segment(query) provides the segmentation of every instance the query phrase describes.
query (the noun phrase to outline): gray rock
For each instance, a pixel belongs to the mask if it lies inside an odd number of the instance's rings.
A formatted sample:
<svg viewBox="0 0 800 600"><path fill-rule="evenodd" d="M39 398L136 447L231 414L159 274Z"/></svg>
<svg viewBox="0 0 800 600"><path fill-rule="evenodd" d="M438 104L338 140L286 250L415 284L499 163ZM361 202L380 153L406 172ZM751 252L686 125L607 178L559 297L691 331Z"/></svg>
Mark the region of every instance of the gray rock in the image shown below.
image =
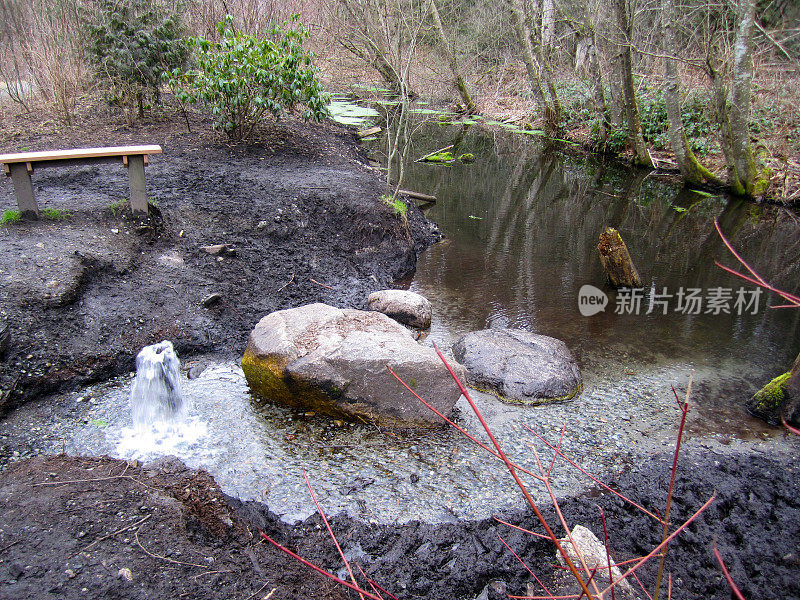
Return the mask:
<svg viewBox="0 0 800 600"><path fill-rule="evenodd" d="M433 349L419 345L409 330L385 315L375 312L336 308L322 304L312 304L298 308L274 312L262 318L251 333L241 365L251 389L266 399L336 417L391 426L429 427L444 423L441 419L411 395L387 370L387 364L421 396L443 414L449 417L460 392Z"/></svg>
<svg viewBox="0 0 800 600"><path fill-rule="evenodd" d="M382 290L370 294L367 300L368 309L382 313L403 324L420 329L430 328L432 311L431 303L423 296L413 292L402 290Z"/></svg>
<svg viewBox="0 0 800 600"><path fill-rule="evenodd" d="M506 401L524 404L537 404L572 398L582 390L582 381L579 369L574 358L564 343L554 338L516 329L489 329L466 334L453 345L454 357L466 368L468 384L476 389L494 394Z"/></svg>
<svg viewBox="0 0 800 600"><path fill-rule="evenodd" d="M617 581L622 577L622 573L613 559L607 554L605 545L596 537L592 531L581 525L575 525L571 532L571 539L566 536L558 541L574 565L583 573L582 564L591 571L597 568L597 573L593 580L601 584L602 589L612 582L609 576L608 566L610 561L613 581ZM631 598L633 591L630 584L627 580L623 580L615 585L618 595L621 591L624 598ZM556 551L556 558L562 566L566 566L566 562L560 552Z"/></svg>

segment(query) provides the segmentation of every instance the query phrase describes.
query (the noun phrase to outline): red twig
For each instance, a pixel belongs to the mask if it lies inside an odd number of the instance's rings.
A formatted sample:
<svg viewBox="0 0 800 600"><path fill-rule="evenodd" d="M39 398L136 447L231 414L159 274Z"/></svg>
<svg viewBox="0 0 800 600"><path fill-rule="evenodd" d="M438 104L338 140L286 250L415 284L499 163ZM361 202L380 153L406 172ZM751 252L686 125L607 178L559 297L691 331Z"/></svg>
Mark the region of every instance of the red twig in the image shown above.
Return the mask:
<svg viewBox="0 0 800 600"><path fill-rule="evenodd" d="M501 523L510 527L529 534L537 537L550 540L549 536L531 531L527 529L518 526L507 522L500 519L496 517L494 517L495 520Z"/></svg>
<svg viewBox="0 0 800 600"><path fill-rule="evenodd" d="M729 242L723 233L716 219L714 223L717 231L724 244L737 260L741 264L750 272L753 278L749 277L730 268L726 267L715 261L716 265L726 271L754 284L774 292L785 299L796 307L800 307L800 298L794 295L776 288L767 283L736 251Z"/></svg>
<svg viewBox="0 0 800 600"><path fill-rule="evenodd" d="M447 423L490 454L501 460L503 459L496 451L476 438L463 428L458 425L444 415L428 402L420 396L409 386L387 365L387 368L393 377L399 381L405 388L428 408L441 418ZM541 476L536 474L529 470L521 466L512 463L518 470L541 481Z"/></svg>
<svg viewBox="0 0 800 600"><path fill-rule="evenodd" d="M612 488L603 482L598 478L591 474L559 450L558 454L584 475L603 488L646 514L660 523L664 521L656 515ZM525 424L522 426L536 436L552 450L556 447L549 443L545 438Z"/></svg>
<svg viewBox="0 0 800 600"><path fill-rule="evenodd" d="M647 555L641 559L632 567L625 572L618 580L614 581L606 588L601 592L601 596L612 587L631 575L643 565L651 558L659 552L673 539L678 535L702 513L716 499L716 493L703 505L686 521L678 528L665 540L657 546Z"/></svg>
<svg viewBox="0 0 800 600"><path fill-rule="evenodd" d="M548 594L550 598L554 597L544 584L535 574L528 566L506 542L502 537L498 535L498 537L501 542L512 554L535 580L542 588L546 594Z"/></svg>
<svg viewBox="0 0 800 600"><path fill-rule="evenodd" d="M674 491L674 487L677 471L678 462L684 429L689 407L688 400L691 394L693 374L689 378L686 394L686 399L680 406L682 413L681 421L679 427L671 472L671 476L668 491L662 531L662 540L667 538L669 530L669 518ZM653 595L656 600L659 596L665 564L667 552L667 546L665 545L660 558L658 572ZM673 392L678 398L673 386Z"/></svg>
<svg viewBox="0 0 800 600"><path fill-rule="evenodd" d="M398 600L394 595L384 589L379 585L368 577L366 575L361 566L357 564L359 570L364 578L370 585L378 596L380 591L386 594L394 600Z"/></svg>
<svg viewBox="0 0 800 600"><path fill-rule="evenodd" d="M566 423L563 424L558 444L554 452L553 458L551 462L550 466L547 471L547 476L549 477L561 450L563 440L566 427Z"/></svg>
<svg viewBox="0 0 800 600"><path fill-rule="evenodd" d="M782 418L782 422L783 424L788 430L796 435L800 436L800 429L798 429L789 425L783 417Z"/></svg>
<svg viewBox="0 0 800 600"><path fill-rule="evenodd" d="M543 515L517 473L513 465L507 457L499 444L468 391L456 375L438 347L434 343L434 349L469 404L507 468L540 522L553 543L565 561L576 581L589 599L594 598L580 574L564 549L559 542L558 538L547 523Z"/></svg>
<svg viewBox="0 0 800 600"><path fill-rule="evenodd" d="M739 589L734 582L725 564L723 559L716 546L715 543L713 548L714 554L729 585L732 591L736 597L740 600L745 600L745 598Z"/></svg>
<svg viewBox="0 0 800 600"><path fill-rule="evenodd" d="M356 587L358 587L357 582L354 576L351 568L336 538L324 512L319 504L308 477L307 473L303 469L303 475L308 489L315 505L337 550L345 565L351 580ZM363 595L359 592L362 600L363 600Z"/></svg>
<svg viewBox="0 0 800 600"><path fill-rule="evenodd" d="M604 545L606 552L608 573L609 581L611 581L613 577L610 548L610 543L608 534L605 514L602 508L598 505L600 512L603 526L604 538ZM615 600L615 588L611 588L612 600Z"/></svg>
<svg viewBox="0 0 800 600"><path fill-rule="evenodd" d="M383 600L382 598L369 592L363 590L357 586L343 580L308 561L272 539L264 533L260 532L261 536L280 550L299 561L303 564L328 578L365 596L373 600Z"/></svg>

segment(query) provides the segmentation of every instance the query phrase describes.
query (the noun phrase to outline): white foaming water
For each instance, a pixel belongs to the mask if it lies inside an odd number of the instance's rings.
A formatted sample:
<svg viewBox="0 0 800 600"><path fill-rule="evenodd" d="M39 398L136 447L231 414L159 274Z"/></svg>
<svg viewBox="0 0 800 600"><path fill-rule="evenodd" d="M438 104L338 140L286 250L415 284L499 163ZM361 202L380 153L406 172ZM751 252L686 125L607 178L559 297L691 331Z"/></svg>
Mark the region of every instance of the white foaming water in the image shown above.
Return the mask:
<svg viewBox="0 0 800 600"><path fill-rule="evenodd" d="M136 357L137 374L130 393L130 403L133 426L120 429L116 449L119 456L127 458L146 459L169 454L186 454L207 434L207 425L195 417L187 418L180 376L180 363L171 342L165 340L160 343L144 347Z"/></svg>
<svg viewBox="0 0 800 600"><path fill-rule="evenodd" d="M158 423L172 423L181 421L184 415L184 411L180 377L180 363L171 342L165 340L160 343L144 347L137 356L136 361L137 375L131 390L130 401L134 427L144 429Z"/></svg>
<svg viewBox="0 0 800 600"><path fill-rule="evenodd" d="M119 438L116 445L116 454L121 457L131 459L148 460L153 458L172 454L182 456L188 454L192 449L197 447L200 442L207 434L207 425L194 416L178 422L169 423L163 422L157 422L148 427L124 427L119 432Z"/></svg>

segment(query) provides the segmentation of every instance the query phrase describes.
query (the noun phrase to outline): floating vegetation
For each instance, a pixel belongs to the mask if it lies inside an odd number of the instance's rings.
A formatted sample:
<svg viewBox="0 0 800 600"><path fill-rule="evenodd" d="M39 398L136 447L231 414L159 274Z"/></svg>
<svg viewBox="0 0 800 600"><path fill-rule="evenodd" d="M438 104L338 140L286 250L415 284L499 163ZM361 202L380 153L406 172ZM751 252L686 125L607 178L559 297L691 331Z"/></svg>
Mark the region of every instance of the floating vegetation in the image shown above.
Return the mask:
<svg viewBox="0 0 800 600"><path fill-rule="evenodd" d="M327 108L331 116L332 120L343 125L361 127L368 125L379 116L378 111L370 107L366 107L341 99L334 99L328 104Z"/></svg>

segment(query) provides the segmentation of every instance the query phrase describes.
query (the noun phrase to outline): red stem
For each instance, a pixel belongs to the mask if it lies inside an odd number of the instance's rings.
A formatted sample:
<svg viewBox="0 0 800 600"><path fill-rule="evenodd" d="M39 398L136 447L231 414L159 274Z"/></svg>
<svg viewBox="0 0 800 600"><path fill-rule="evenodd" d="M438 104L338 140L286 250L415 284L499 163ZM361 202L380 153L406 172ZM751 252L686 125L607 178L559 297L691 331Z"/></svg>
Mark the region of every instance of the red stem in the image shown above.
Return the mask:
<svg viewBox="0 0 800 600"><path fill-rule="evenodd" d="M745 600L745 598L739 589L734 582L715 544L713 550L716 558L727 581L729 586L736 597L740 600Z"/></svg>
<svg viewBox="0 0 800 600"><path fill-rule="evenodd" d="M606 552L608 571L609 581L612 581L613 575L611 560L610 545L605 514L602 508L598 504L598 509L600 510L603 527L604 537L604 545ZM615 588L612 588L611 591L612 596L612 600L615 600Z"/></svg>
<svg viewBox="0 0 800 600"><path fill-rule="evenodd" d="M303 475L308 489L311 495L313 501L323 521L330 536L334 543L337 550L345 565L353 583L358 589L357 582L350 566L335 536L323 510L319 504L315 494L313 490L306 472L303 469Z"/></svg>
<svg viewBox="0 0 800 600"><path fill-rule="evenodd" d="M613 586L630 576L656 554L673 539L678 535L702 513L716 499L716 493L711 496L711 498L703 505L686 521L678 528L665 540L644 557L636 564L623 574L620 579L614 581L606 588L601 592L601 596Z"/></svg>
<svg viewBox="0 0 800 600"><path fill-rule="evenodd" d="M337 577L308 561L272 539L264 533L260 532L261 536L280 550L299 561L306 566L316 571L322 575L373 600L384 600L381 598L371 593L365 591L356 586Z"/></svg>
<svg viewBox="0 0 800 600"><path fill-rule="evenodd" d="M502 537L498 535L498 537L501 542L512 554L522 565L543 589L545 593L551 595L548 597L552 598L554 597L544 584L535 574L528 566L506 542Z"/></svg>
<svg viewBox="0 0 800 600"><path fill-rule="evenodd" d="M387 365L387 370L411 393L428 408L441 418L447 423L483 449L502 461L502 458L496 451L480 441L464 429L445 416L429 403L420 396L411 388ZM521 466L511 463L520 471L537 479L541 480L541 476L536 474L529 470Z"/></svg>
<svg viewBox="0 0 800 600"><path fill-rule="evenodd" d="M556 536L547 523L543 515L519 477L514 467L505 454L469 393L454 372L438 347L434 343L434 348L464 397L466 398L472 409L504 463L543 527L558 551L562 556L576 581L589 599L593 598L586 584L575 566L572 562Z"/></svg>
<svg viewBox="0 0 800 600"><path fill-rule="evenodd" d="M633 506L657 521L661 523L663 520L656 515L612 488L593 475L588 472L562 452L559 449L558 454L583 474L606 490ZM525 428L536 436L552 450L556 447L551 444L541 435L523 423Z"/></svg>

